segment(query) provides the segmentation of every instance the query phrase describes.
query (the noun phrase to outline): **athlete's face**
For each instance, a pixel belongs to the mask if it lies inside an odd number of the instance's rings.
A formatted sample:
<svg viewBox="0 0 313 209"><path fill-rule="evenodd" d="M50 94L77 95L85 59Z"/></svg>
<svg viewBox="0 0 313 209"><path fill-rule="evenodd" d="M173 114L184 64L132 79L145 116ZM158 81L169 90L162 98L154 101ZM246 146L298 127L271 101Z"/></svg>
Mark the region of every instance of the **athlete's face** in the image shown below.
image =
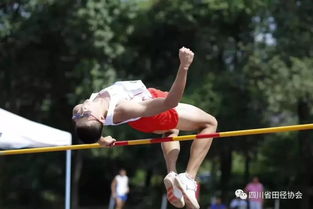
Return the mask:
<svg viewBox="0 0 313 209"><path fill-rule="evenodd" d="M73 120L78 120L82 118L86 118L89 120L96 120L102 123L104 123L105 119L104 114L105 116L106 111L107 110L103 109L103 105L99 101L95 100L93 101L89 100L85 100L82 104L76 105L73 110Z"/></svg>
<svg viewBox="0 0 313 209"><path fill-rule="evenodd" d="M259 181L258 177L254 177L252 181L254 182L252 183L258 183Z"/></svg>
<svg viewBox="0 0 313 209"><path fill-rule="evenodd" d="M126 174L126 170L122 169L123 170L119 170L121 171L119 172L121 176L126 176L127 172Z"/></svg>

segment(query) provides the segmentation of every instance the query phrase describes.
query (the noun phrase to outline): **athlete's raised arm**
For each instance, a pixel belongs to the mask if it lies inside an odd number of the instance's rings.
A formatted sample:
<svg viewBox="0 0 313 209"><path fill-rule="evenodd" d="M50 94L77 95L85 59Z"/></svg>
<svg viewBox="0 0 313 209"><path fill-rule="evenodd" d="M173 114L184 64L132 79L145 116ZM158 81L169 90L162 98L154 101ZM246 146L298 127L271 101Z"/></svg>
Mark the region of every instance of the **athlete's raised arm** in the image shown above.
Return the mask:
<svg viewBox="0 0 313 209"><path fill-rule="evenodd" d="M123 121L127 120L131 118L141 117L145 117L155 115L177 106L181 99L183 95L186 83L188 70L193 60L194 54L190 49L183 47L179 50L180 65L176 77L175 81L174 81L167 97L165 98L159 98L148 100L138 103L139 102L128 101L122 102L116 107L115 114L116 120Z"/></svg>

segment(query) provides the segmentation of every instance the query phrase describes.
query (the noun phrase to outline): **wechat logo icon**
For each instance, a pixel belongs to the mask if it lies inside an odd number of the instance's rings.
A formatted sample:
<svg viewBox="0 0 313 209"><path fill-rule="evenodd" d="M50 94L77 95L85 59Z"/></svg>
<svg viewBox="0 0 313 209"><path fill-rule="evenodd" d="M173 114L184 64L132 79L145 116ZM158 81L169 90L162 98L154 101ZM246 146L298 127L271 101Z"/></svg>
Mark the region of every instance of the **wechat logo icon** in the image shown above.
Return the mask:
<svg viewBox="0 0 313 209"><path fill-rule="evenodd" d="M235 196L238 197L243 200L247 199L247 195L243 190L239 189L238 188L235 192Z"/></svg>

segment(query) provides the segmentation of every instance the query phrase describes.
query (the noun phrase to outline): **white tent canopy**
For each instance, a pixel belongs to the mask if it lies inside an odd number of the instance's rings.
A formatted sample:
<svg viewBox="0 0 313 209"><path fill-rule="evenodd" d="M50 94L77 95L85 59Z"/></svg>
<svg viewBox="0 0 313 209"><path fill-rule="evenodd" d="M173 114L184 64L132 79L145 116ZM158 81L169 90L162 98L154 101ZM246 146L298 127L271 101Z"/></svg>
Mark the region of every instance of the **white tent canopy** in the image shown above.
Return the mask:
<svg viewBox="0 0 313 209"><path fill-rule="evenodd" d="M72 137L70 133L63 131L29 120L22 117L9 112L0 108L0 149L14 149L36 147L58 146L65 145L71 145L72 141ZM66 172L65 185L66 183L65 192L65 209L70 209L70 194L71 172L71 151L67 149L66 154Z"/></svg>
<svg viewBox="0 0 313 209"><path fill-rule="evenodd" d="M45 147L50 146L71 145L71 134L67 132L63 131L29 120L22 117L9 112L0 108L0 148L5 149L14 149L30 147Z"/></svg>

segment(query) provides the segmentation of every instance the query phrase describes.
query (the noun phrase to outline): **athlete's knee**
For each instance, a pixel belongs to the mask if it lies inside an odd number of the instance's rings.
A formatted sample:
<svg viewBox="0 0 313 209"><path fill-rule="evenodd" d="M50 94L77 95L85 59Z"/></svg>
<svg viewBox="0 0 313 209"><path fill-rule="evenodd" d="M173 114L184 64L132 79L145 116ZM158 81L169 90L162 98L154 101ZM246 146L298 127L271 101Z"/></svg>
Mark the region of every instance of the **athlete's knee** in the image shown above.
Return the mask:
<svg viewBox="0 0 313 209"><path fill-rule="evenodd" d="M217 129L218 123L217 119L213 116L210 115L206 121L206 122L203 128L207 128L214 129L214 131Z"/></svg>
<svg viewBox="0 0 313 209"><path fill-rule="evenodd" d="M116 201L116 209L121 209L122 207L122 203L121 199L118 198Z"/></svg>
<svg viewBox="0 0 313 209"><path fill-rule="evenodd" d="M217 119L213 116L211 116L210 122L209 122L211 126L213 126L217 128L218 124L218 123Z"/></svg>

